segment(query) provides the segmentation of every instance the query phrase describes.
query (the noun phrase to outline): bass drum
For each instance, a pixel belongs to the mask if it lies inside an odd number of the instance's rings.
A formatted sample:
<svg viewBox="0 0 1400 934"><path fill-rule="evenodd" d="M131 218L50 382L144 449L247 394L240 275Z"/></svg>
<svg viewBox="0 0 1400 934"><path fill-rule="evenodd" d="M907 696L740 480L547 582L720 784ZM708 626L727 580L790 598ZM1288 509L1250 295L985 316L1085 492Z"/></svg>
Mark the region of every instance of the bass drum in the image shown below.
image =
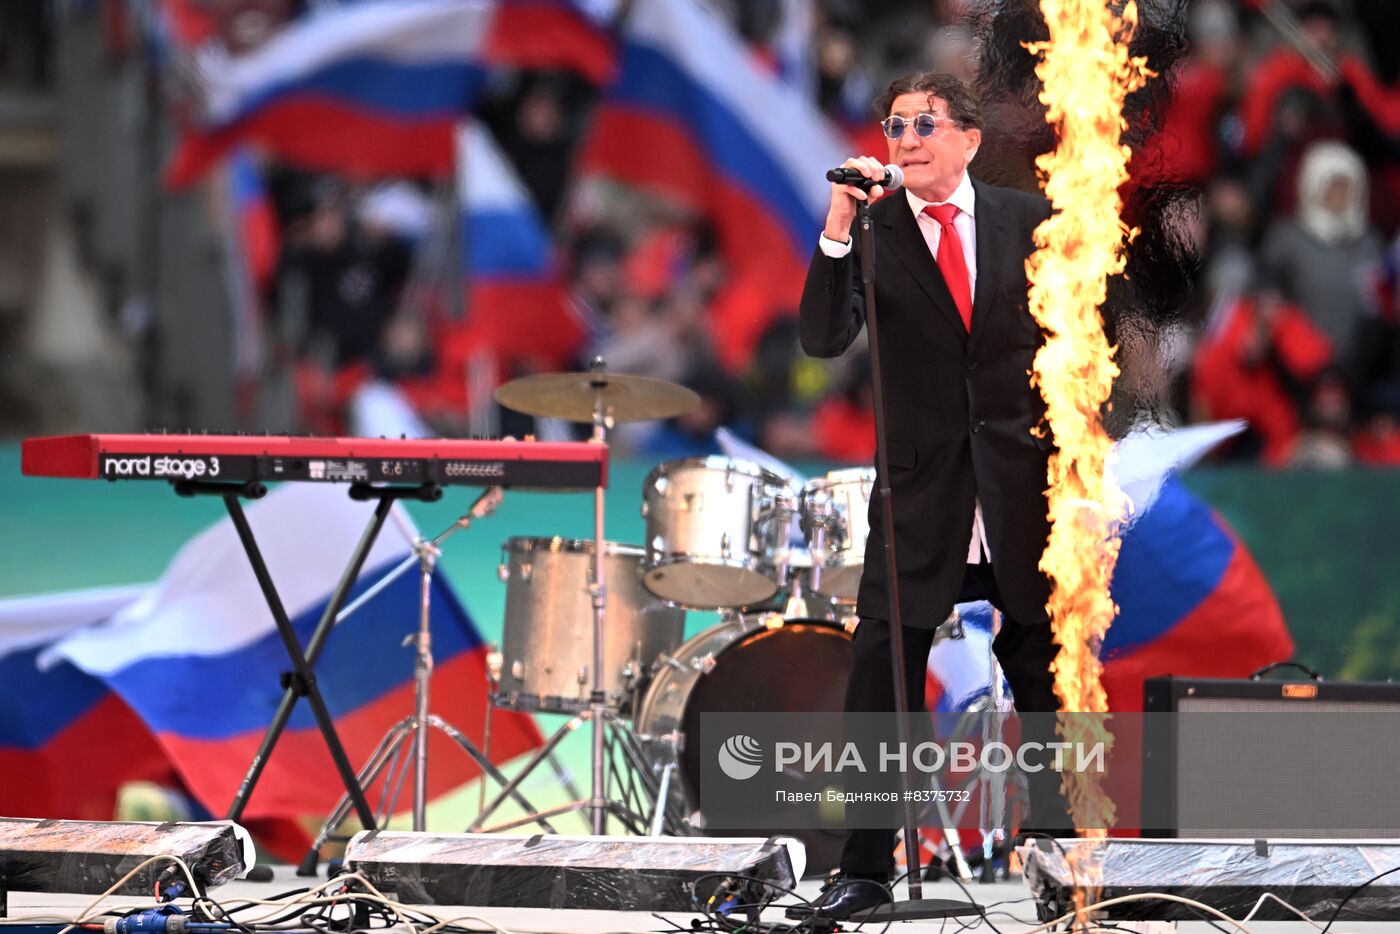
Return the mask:
<svg viewBox="0 0 1400 934"><path fill-rule="evenodd" d="M677 762L669 804L694 832L733 836L762 836L779 834L799 837L807 848L807 875L821 874L838 865L844 833L818 829L795 831L783 823L783 805L774 805L772 827L737 830L707 829L696 798L700 774L700 715L719 712L842 712L846 688L852 661L852 637L844 627L821 619L792 619L769 625L775 614L759 614L728 620L697 634L664 660L642 703L635 723L653 768L658 774L666 763ZM838 749L844 740L838 725L828 738Z"/></svg>

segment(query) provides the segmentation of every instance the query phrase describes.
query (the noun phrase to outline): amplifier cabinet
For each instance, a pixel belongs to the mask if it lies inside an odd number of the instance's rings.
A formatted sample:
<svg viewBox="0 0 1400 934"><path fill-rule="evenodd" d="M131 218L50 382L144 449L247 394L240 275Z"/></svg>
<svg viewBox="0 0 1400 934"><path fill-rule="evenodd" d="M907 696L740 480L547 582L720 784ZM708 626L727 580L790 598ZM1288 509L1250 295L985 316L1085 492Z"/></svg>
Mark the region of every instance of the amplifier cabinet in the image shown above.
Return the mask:
<svg viewBox="0 0 1400 934"><path fill-rule="evenodd" d="M1141 820L1144 836L1199 838L1400 838L1400 683L1197 679L1166 676L1145 681Z"/></svg>

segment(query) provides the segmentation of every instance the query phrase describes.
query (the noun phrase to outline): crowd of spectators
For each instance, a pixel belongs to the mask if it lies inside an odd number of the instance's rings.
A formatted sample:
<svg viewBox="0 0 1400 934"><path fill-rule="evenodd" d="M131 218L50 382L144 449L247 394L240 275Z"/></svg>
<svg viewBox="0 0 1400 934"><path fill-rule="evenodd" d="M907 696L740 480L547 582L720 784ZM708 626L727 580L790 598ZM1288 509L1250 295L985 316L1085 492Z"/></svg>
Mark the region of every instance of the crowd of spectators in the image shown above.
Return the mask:
<svg viewBox="0 0 1400 934"><path fill-rule="evenodd" d="M1258 48L1247 27L1278 31L1261 16L1251 18L1225 3L1198 3L1192 15L1192 51L1178 74L1177 91L1164 123L1159 146L1175 146L1178 179L1201 187L1198 330L1182 383L1181 415L1192 420L1242 418L1250 428L1227 455L1275 466L1337 467L1351 462L1399 464L1400 318L1394 283L1400 255L1400 91L1394 22L1377 30L1339 4L1311 0L1295 8L1299 32Z"/></svg>
<svg viewBox="0 0 1400 934"><path fill-rule="evenodd" d="M1242 418L1249 427L1221 456L1279 467L1400 463L1400 61L1398 15L1385 4L1340 0L1196 0L1188 9L1189 52L1169 76L1174 92L1133 169L1140 184L1190 185L1200 191L1192 235L1198 251L1192 302L1168 330L1179 339L1156 355L1166 395L1152 407L1167 422ZM702 394L702 409L670 423L627 428L615 440L639 456L661 459L711 452L714 428L724 424L778 456L868 463L874 449L867 362L859 347L834 362L804 357L792 315L774 319L740 366L717 352L712 312L726 285L727 269L704 222L618 186L570 179L570 159L597 93L576 78L532 73L496 86L481 113L553 230L580 339L572 359L497 358L486 376L443 368L441 322L453 318L449 300L430 310L422 280L433 271L401 229L377 223L364 192L288 172L275 173L272 191L287 235L273 294L281 321L276 359L296 359L305 428L328 431L356 430L345 406L364 383L402 381L430 431L565 432L490 408L489 385L542 367L581 367L601 355L612 370L682 382ZM862 22L854 4L816 3L810 90L822 111L851 134L853 148L882 153L868 104L874 88L895 71L935 65L977 78L976 32L950 23L977 13L978 2L935 4L918 29L908 28L910 11ZM731 4L735 24L760 53L776 54L776 4ZM426 386L470 388L441 394L453 404L433 406Z"/></svg>

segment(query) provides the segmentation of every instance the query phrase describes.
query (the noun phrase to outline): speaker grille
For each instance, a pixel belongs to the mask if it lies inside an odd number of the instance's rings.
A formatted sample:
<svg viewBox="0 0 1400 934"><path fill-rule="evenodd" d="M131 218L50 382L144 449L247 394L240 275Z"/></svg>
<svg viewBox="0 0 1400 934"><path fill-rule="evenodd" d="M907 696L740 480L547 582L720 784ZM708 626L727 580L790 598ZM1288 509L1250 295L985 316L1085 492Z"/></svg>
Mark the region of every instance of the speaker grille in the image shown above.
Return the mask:
<svg viewBox="0 0 1400 934"><path fill-rule="evenodd" d="M1239 836L1248 827L1258 837L1285 835L1305 838L1400 837L1400 810L1396 806L1396 776L1400 774L1400 702L1313 700L1298 702L1280 699L1182 696L1178 704L1175 781L1177 834L1183 837Z"/></svg>

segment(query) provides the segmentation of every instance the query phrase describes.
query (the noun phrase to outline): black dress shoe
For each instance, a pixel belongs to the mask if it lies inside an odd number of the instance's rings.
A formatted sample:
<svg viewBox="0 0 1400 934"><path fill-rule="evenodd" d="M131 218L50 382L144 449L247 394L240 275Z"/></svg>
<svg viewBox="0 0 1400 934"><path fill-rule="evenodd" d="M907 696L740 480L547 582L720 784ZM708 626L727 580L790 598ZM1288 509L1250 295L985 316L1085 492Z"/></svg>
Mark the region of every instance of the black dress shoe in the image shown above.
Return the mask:
<svg viewBox="0 0 1400 934"><path fill-rule="evenodd" d="M821 893L811 906L795 906L787 910L786 917L793 919L816 917L831 920L844 920L889 902L890 896L886 885L881 881L838 873L825 883Z"/></svg>

